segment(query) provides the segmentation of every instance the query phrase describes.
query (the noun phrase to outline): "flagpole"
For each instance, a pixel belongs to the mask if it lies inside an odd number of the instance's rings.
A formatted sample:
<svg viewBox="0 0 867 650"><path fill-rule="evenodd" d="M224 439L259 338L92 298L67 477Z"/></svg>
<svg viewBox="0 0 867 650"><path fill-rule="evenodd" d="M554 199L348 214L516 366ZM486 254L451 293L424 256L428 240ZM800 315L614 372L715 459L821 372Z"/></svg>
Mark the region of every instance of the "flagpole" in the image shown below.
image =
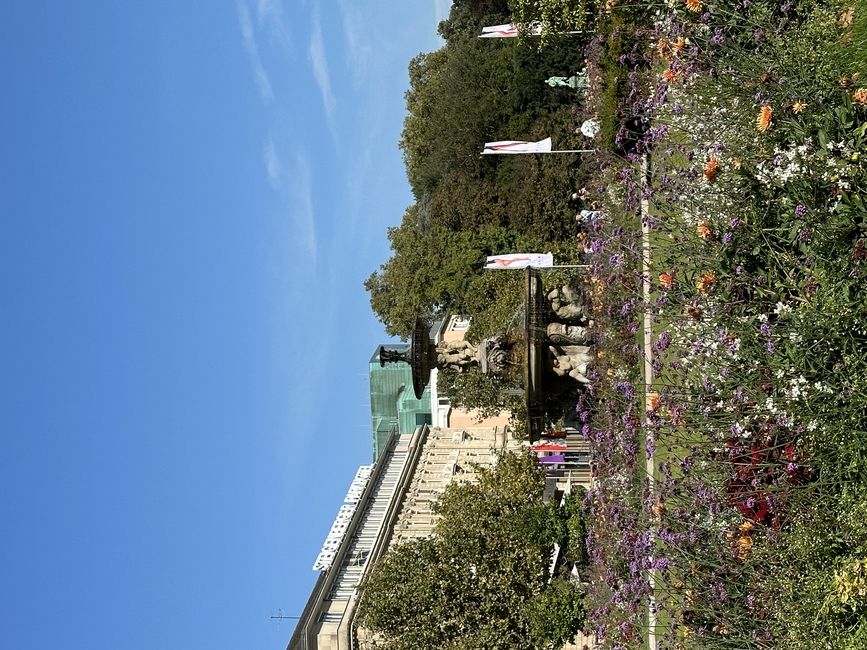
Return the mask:
<svg viewBox="0 0 867 650"><path fill-rule="evenodd" d="M516 38L519 34L506 34L494 32L488 32L490 33L478 35L477 38ZM567 35L584 34L584 31L569 31L565 32L554 32L558 35ZM540 37L542 33L529 33L528 36Z"/></svg>
<svg viewBox="0 0 867 650"><path fill-rule="evenodd" d="M541 151L527 151L523 152L507 151L486 151L481 153L480 155L516 155L539 154L548 154L571 153L593 153L597 150L592 149L588 150L563 150Z"/></svg>
<svg viewBox="0 0 867 650"><path fill-rule="evenodd" d="M592 268L591 265L562 265L540 266L528 265L528 267L501 268L484 266L482 270L521 270L525 268L531 268L539 270L552 269L588 269Z"/></svg>

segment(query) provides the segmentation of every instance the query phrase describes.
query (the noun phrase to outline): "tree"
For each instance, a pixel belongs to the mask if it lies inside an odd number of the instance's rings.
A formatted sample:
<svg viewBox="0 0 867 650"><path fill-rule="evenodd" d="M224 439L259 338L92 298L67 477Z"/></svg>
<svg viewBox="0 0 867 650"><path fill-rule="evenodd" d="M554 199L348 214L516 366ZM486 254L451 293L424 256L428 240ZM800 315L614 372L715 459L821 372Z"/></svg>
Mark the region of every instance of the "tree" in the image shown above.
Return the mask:
<svg viewBox="0 0 867 650"><path fill-rule="evenodd" d="M548 566L554 542L563 539L564 529L553 504L543 502L544 476L531 452L501 454L494 467L477 469L477 483L452 483L446 490L438 506L439 519L432 537L396 546L384 556L361 586L359 625L380 635L382 648L405 650L421 648L480 649L545 648L578 631L584 621L580 588L572 583L548 583ZM546 608L557 616L570 612L564 621L547 621Z"/></svg>
<svg viewBox="0 0 867 650"><path fill-rule="evenodd" d="M509 6L511 10L513 22L523 25L540 24L542 29L542 43L547 44L561 34L572 31L583 30L587 25L588 20L594 13L596 4L591 0L509 0Z"/></svg>
<svg viewBox="0 0 867 650"><path fill-rule="evenodd" d="M556 252L558 261L571 262L576 254L574 208L566 200L586 176L580 156L480 156L485 141L516 138L535 139L553 136L559 148L581 148L586 139L575 133L575 116L571 109L578 95L545 86L547 76L575 72L583 61L579 38L540 52L513 38L507 42L477 38L481 26L508 21L507 0L457 0L439 28L447 43L437 51L414 57L409 65L410 86L406 94L407 113L400 143L415 203L407 209L400 226L388 230L393 255L365 280L372 308L390 335L409 336L417 314L429 318L448 312L460 313L474 320L473 333L482 336L498 333L522 302L519 278L481 272L486 255L533 250Z"/></svg>

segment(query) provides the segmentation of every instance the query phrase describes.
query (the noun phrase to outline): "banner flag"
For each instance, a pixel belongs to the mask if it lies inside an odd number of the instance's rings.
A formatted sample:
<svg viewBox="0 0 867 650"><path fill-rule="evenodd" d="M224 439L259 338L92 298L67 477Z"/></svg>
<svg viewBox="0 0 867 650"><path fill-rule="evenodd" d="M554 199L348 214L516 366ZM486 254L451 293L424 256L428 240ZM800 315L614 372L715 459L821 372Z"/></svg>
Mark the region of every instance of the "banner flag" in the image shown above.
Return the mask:
<svg viewBox="0 0 867 650"><path fill-rule="evenodd" d="M515 24L505 24L483 27L482 33L478 38L510 38L517 37L519 33L519 26ZM541 25L537 24L528 26L528 34L537 36L541 34Z"/></svg>
<svg viewBox="0 0 867 650"><path fill-rule="evenodd" d="M553 267L553 257L552 253L517 253L492 256L487 257L486 269L520 269L528 267L540 268Z"/></svg>
<svg viewBox="0 0 867 650"><path fill-rule="evenodd" d="M499 141L486 143L482 154L513 154L544 153L551 152L552 141L550 137L537 142L525 141Z"/></svg>

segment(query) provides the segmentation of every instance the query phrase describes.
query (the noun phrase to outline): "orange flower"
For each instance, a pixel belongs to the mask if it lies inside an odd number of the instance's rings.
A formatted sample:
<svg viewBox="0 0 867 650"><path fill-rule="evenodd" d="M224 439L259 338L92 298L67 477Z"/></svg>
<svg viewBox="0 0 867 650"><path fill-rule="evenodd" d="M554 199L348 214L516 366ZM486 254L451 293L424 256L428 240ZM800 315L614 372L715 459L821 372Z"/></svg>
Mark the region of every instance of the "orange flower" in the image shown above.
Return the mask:
<svg viewBox="0 0 867 650"><path fill-rule="evenodd" d="M706 294L709 289L716 283L717 277L714 271L706 271L696 283L697 290L702 294Z"/></svg>
<svg viewBox="0 0 867 650"><path fill-rule="evenodd" d="M661 400L659 394L655 392L648 393L648 404L651 411L656 412L659 408L661 404Z"/></svg>
<svg viewBox="0 0 867 650"><path fill-rule="evenodd" d="M766 104L761 106L759 113L756 119L756 126L757 130L763 133L767 131L771 126L773 113L773 108L769 105Z"/></svg>
<svg viewBox="0 0 867 650"><path fill-rule="evenodd" d="M714 231L711 225L706 222L702 220L697 224L696 231L698 236L705 240L710 240L714 238Z"/></svg>
<svg viewBox="0 0 867 650"><path fill-rule="evenodd" d="M667 68L663 71L662 76L665 81L669 83L676 81L677 75L669 68Z"/></svg>
<svg viewBox="0 0 867 650"><path fill-rule="evenodd" d="M661 38L657 43L657 50L660 56L667 61L671 61L671 47L669 41L665 38Z"/></svg>
<svg viewBox="0 0 867 650"><path fill-rule="evenodd" d="M754 523L746 519L739 527L739 531L744 534L748 534L754 527Z"/></svg>
<svg viewBox="0 0 867 650"><path fill-rule="evenodd" d="M672 43L672 47L675 53L679 53L683 49L685 45L685 41L684 37L680 36Z"/></svg>
<svg viewBox="0 0 867 650"><path fill-rule="evenodd" d="M651 509L656 518L660 518L662 514L665 510L665 505L664 501L660 501L654 505Z"/></svg>
<svg viewBox="0 0 867 650"><path fill-rule="evenodd" d="M798 100L792 105L792 109L794 113L799 114L803 112L807 105L804 101Z"/></svg>
<svg viewBox="0 0 867 650"><path fill-rule="evenodd" d="M686 7L690 12L697 13L702 9L703 5L702 0L685 0Z"/></svg>
<svg viewBox="0 0 867 650"><path fill-rule="evenodd" d="M659 275L659 282L667 289L671 289L673 285L674 281L674 277L672 273L668 272L664 272Z"/></svg>
<svg viewBox="0 0 867 650"><path fill-rule="evenodd" d="M736 550L736 556L740 559L745 559L749 555L753 545L753 539L748 535L744 535L738 539Z"/></svg>
<svg viewBox="0 0 867 650"><path fill-rule="evenodd" d="M867 104L867 88L861 87L856 90L852 95L853 101L863 106Z"/></svg>
<svg viewBox="0 0 867 650"><path fill-rule="evenodd" d="M720 166L719 162L714 158L709 159L704 168L704 175L708 182L713 183L719 175Z"/></svg>
<svg viewBox="0 0 867 650"><path fill-rule="evenodd" d="M839 83L842 88L847 89L851 88L860 77L860 73L855 73L851 75L844 75L839 79Z"/></svg>
<svg viewBox="0 0 867 650"><path fill-rule="evenodd" d="M855 6L850 6L838 17L839 24L843 29L847 29L852 26L855 10Z"/></svg>

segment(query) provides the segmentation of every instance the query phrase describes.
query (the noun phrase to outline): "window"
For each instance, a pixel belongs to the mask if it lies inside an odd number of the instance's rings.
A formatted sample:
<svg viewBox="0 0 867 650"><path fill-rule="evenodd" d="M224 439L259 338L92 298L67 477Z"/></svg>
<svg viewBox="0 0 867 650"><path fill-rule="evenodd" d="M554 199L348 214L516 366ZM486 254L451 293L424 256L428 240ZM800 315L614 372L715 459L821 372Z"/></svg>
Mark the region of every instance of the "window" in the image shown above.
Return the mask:
<svg viewBox="0 0 867 650"><path fill-rule="evenodd" d="M466 331L469 327L470 323L470 319L454 316L448 328L452 331Z"/></svg>

